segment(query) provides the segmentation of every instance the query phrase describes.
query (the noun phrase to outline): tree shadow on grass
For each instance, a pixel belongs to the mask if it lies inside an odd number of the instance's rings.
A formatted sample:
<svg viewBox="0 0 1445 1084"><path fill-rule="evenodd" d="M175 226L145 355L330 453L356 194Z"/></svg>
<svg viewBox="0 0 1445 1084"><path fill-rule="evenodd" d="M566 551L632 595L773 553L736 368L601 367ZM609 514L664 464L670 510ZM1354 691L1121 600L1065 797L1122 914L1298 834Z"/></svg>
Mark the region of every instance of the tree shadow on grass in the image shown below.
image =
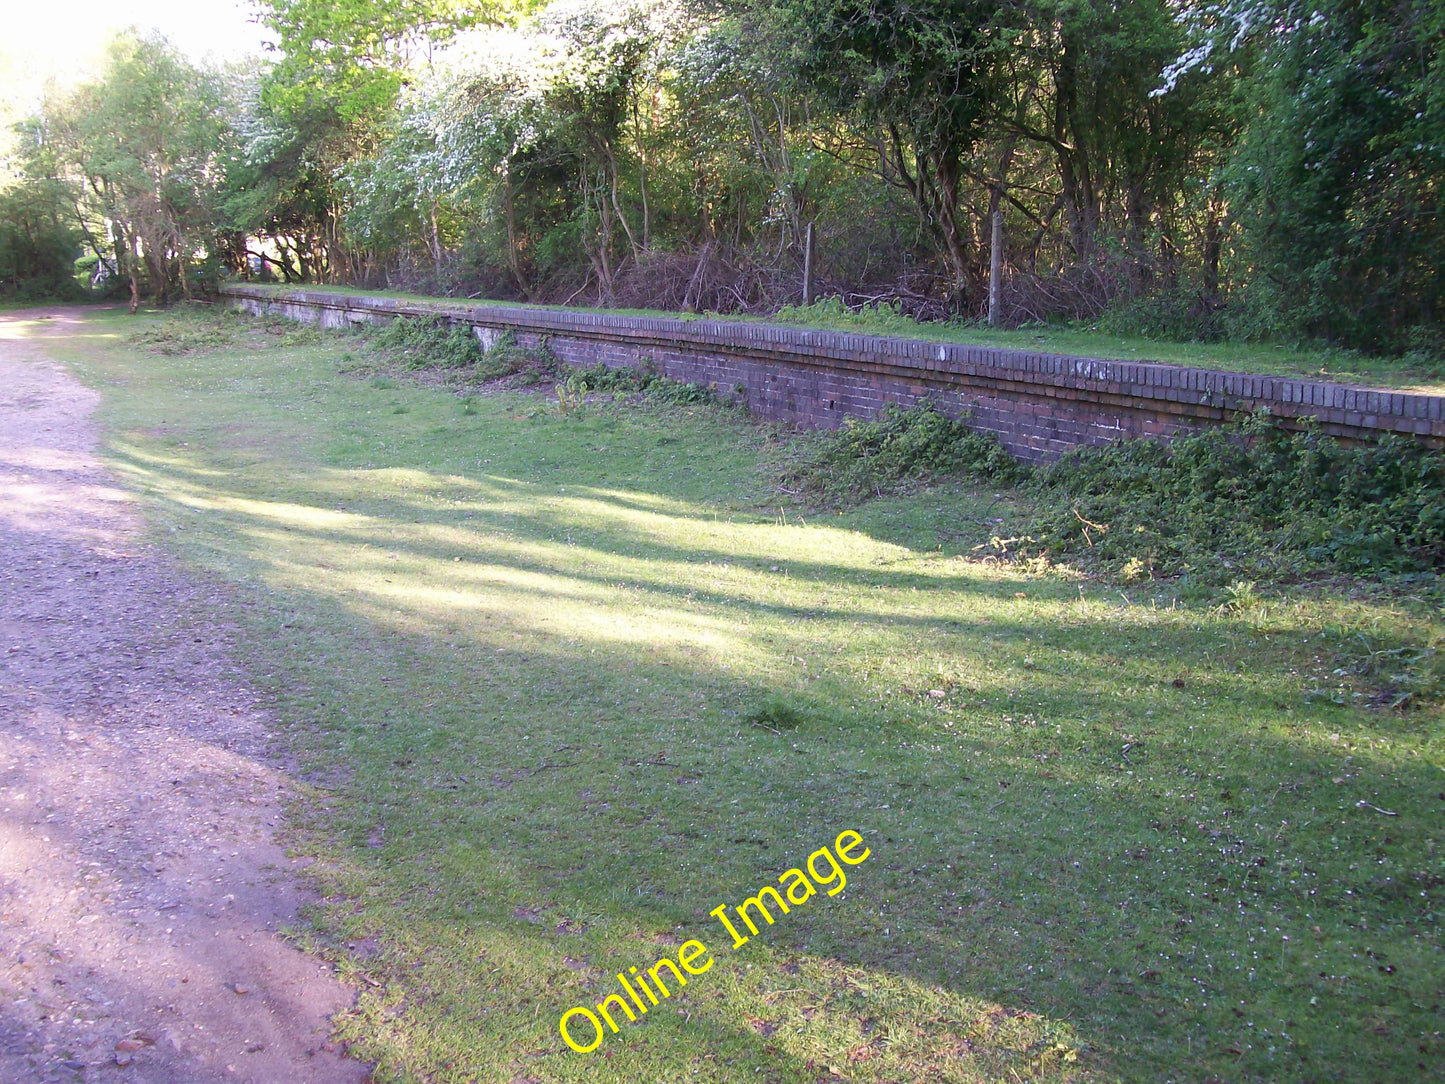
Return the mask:
<svg viewBox="0 0 1445 1084"><path fill-rule="evenodd" d="M310 764L348 767L320 837L347 841L334 853L336 898L319 917L332 937L377 936L390 947L378 974L416 1005L411 1018L378 993L362 1015L378 1057L402 1057L419 1025L463 1060L480 1048L523 1065L534 1048L557 1080L676 1075L685 1065L727 1080L726 1059L775 1066L779 1079L813 1079L839 1058L857 1079L1004 1078L1009 1070L1052 1077L1317 1080L1322 1065L1352 1065L1357 1079L1401 1070L1401 1041L1434 1043L1441 964L1429 846L1435 769L1390 750L1410 726L1300 700L1284 652L1261 645L1257 673L1240 678L1232 628L1066 605L1060 585L1021 601L981 571L877 572L858 557L790 560L788 582L758 568L716 587L686 569L736 562L736 551L644 494L624 502L590 491L592 544L566 544L575 504L527 510L524 484L493 479L470 484L471 523L418 500L359 490L365 476L305 475L283 501L267 500L264 478L227 478L131 449L126 470L198 529L228 576L257 576L250 648L274 673L283 715ZM876 853L843 895L782 919L688 994L691 1017L637 1029L591 1063L562 1049L552 1019L675 937L723 938L707 911L750 894L847 827L862 831ZM781 691L804 706L799 726L779 732L748 724L747 710ZM813 640L853 662L789 677L787 656ZM899 691L900 676L962 658L975 660L952 684ZM853 656L870 645L886 655L883 691ZM787 592L859 592L878 598L786 602ZM616 512L648 509L645 530ZM1166 677L1188 670L1183 692Z"/></svg>

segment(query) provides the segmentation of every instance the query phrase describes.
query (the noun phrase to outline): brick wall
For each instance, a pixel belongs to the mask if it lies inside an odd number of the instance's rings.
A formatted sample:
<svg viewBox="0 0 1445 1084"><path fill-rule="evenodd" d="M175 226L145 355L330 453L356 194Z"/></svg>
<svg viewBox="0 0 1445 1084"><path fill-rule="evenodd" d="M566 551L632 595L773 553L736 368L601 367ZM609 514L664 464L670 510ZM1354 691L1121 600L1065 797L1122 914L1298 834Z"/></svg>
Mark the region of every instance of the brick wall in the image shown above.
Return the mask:
<svg viewBox="0 0 1445 1084"><path fill-rule="evenodd" d="M640 317L437 299L394 299L330 291L238 284L221 287L233 305L254 313L273 313L332 328L405 316L439 316L472 326L484 342L509 329L525 347L545 339L550 350L569 365L655 366L671 378L715 386L723 397L744 399L750 411L769 418L811 427L835 427L845 416L870 417L889 402L907 406L927 397L949 414L966 415L972 427L995 434L1009 451L1025 461L1048 461L1074 446L1100 444L1122 437L1169 437L1181 431L1264 408L1290 426L1315 417L1323 430L1346 440L1371 439L1390 432L1414 436L1445 448L1445 398L1281 377L1267 377L1154 363L1094 359L721 320Z"/></svg>

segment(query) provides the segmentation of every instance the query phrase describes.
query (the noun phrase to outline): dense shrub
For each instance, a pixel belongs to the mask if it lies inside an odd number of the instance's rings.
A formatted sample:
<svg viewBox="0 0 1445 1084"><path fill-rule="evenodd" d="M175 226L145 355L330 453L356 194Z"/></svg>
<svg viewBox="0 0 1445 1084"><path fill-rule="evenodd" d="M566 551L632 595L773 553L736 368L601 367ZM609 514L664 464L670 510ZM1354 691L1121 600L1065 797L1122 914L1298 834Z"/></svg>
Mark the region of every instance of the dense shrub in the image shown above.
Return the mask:
<svg viewBox="0 0 1445 1084"><path fill-rule="evenodd" d="M1076 450L1035 475L1031 486L1041 501L1031 533L1042 551L1113 571L1185 574L1209 582L1224 582L1246 574L1273 577L1340 571L1357 574L1421 571L1445 567L1445 458L1410 439L1390 437L1369 445L1345 446L1315 431L1288 433L1263 416L1234 427L1208 429L1165 445L1147 440L1121 441L1102 448Z"/></svg>
<svg viewBox="0 0 1445 1084"><path fill-rule="evenodd" d="M1185 289L1170 289L1136 297L1115 304L1098 318L1097 325L1101 330L1114 334L1136 336L1161 341L1185 342L1222 340L1227 336L1226 315L1219 303L1201 291Z"/></svg>
<svg viewBox="0 0 1445 1084"><path fill-rule="evenodd" d="M914 482L949 476L964 476L1003 482L1016 481L1024 472L993 436L972 432L964 422L946 417L929 403L905 409L890 404L876 419L864 423L848 417L841 427L819 437L802 457L785 471L783 484L824 505L852 504Z"/></svg>

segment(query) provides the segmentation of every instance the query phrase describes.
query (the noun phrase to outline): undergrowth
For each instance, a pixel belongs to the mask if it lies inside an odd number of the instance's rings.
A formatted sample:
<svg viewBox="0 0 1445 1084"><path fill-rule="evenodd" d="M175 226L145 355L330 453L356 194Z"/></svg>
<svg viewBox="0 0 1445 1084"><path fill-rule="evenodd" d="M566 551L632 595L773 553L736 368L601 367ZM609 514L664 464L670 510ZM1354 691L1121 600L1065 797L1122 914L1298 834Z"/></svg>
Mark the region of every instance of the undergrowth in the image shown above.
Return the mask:
<svg viewBox="0 0 1445 1084"><path fill-rule="evenodd" d="M517 386L534 386L552 381L561 368L561 362L546 345L545 338L538 347L527 348L519 345L514 333L507 331L500 335L486 351L476 370L478 377L484 381L504 381Z"/></svg>
<svg viewBox="0 0 1445 1084"><path fill-rule="evenodd" d="M1222 583L1248 576L1273 579L1337 573L1368 575L1430 572L1445 567L1445 458L1412 440L1390 436L1369 445L1345 446L1316 431L1286 432L1264 416L1234 426L1209 429L1181 437L1167 445L1148 440L1119 441L1105 447L1075 450L1033 476L1031 488L1040 501L1030 533L1038 550L1127 578L1148 574L1185 575L1207 583Z"/></svg>
<svg viewBox="0 0 1445 1084"><path fill-rule="evenodd" d="M558 361L544 343L534 348L521 347L512 331L505 332L488 347L484 348L470 326L440 317L400 317L368 333L368 343L372 350L412 371L436 369L458 372L468 371L480 382L507 380L511 384L534 385L550 380L557 371Z"/></svg>
<svg viewBox="0 0 1445 1084"><path fill-rule="evenodd" d="M479 365L486 354L469 326L440 318L398 318L371 331L368 340L373 348L388 355L406 368L416 370L438 367L456 369Z"/></svg>
<svg viewBox="0 0 1445 1084"><path fill-rule="evenodd" d="M802 306L786 305L768 318L772 322L812 327L820 327L890 336L912 337L917 335L920 327L919 321L903 310L900 304L881 301L862 305L856 308L848 307L839 297L828 297Z"/></svg>
<svg viewBox="0 0 1445 1084"><path fill-rule="evenodd" d="M616 397L639 396L655 402L679 405L689 405L713 402L717 397L713 389L705 385L675 380L664 375L653 366L612 368L600 363L594 366L573 370L559 388L559 398L568 397L585 397L589 394L612 394Z"/></svg>
<svg viewBox="0 0 1445 1084"><path fill-rule="evenodd" d="M1265 415L1183 436L1168 445L1151 440L1127 440L1073 451L1048 467L1031 470L1012 460L998 442L925 404L904 410L892 405L871 422L852 421L821 437L805 438L804 452L782 471L783 490L817 506L841 507L951 476L1021 486L1034 505L1012 539L993 542L995 551L1059 562L1127 581L1147 577L1184 577L1206 586L1340 574L1362 576L1431 574L1445 568L1445 457L1408 438L1388 437L1368 445L1345 446L1316 430L1286 432Z"/></svg>
<svg viewBox="0 0 1445 1084"><path fill-rule="evenodd" d="M791 492L824 507L842 507L913 484L953 475L1009 484L1023 477L1025 469L1011 458L996 438L970 430L965 421L948 418L928 403L905 410L891 404L873 421L861 422L846 417L842 426L820 437L796 460L784 471L783 486Z"/></svg>

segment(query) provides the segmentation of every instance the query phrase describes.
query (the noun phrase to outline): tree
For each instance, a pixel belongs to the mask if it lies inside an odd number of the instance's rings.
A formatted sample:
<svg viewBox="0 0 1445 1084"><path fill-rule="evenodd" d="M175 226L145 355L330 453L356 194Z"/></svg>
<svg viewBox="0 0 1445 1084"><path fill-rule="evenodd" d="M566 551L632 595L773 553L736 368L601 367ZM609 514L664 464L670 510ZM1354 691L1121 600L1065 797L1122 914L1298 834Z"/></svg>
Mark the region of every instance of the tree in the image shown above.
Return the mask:
<svg viewBox="0 0 1445 1084"><path fill-rule="evenodd" d="M1281 4L1262 17L1259 4L1235 12L1236 43L1258 51L1252 119L1230 176L1236 214L1244 228L1244 247L1256 303L1269 311L1279 330L1318 335L1349 345L1378 350L1445 350L1445 118L1445 5L1429 0L1328 0L1309 9Z"/></svg>
<svg viewBox="0 0 1445 1084"><path fill-rule="evenodd" d="M800 77L857 118L875 154L875 165L882 178L908 192L925 227L938 238L948 265L952 293L961 308L975 292L980 276L980 257L967 216L966 185L969 163L986 131L996 90L989 77L995 56L1008 42L999 31L1000 11L994 0L840 0L783 0L773 12L796 37Z"/></svg>
<svg viewBox="0 0 1445 1084"><path fill-rule="evenodd" d="M1151 263L1146 234L1182 209L1182 193L1190 179L1210 170L1202 156L1219 142L1227 122L1211 93L1210 73L1195 71L1177 81L1169 95L1156 95L1161 70L1184 49L1185 35L1168 0L1038 0L1027 8L1026 31L1019 36L1021 50L1033 57L1029 75L1036 104L1002 120L1004 126L1050 150L1056 158L1059 195L1074 259L1089 260L1104 239L1122 240L1136 264Z"/></svg>
<svg viewBox="0 0 1445 1084"><path fill-rule="evenodd" d="M499 15L504 5L483 0L261 0L266 11L261 21L277 34L281 58L267 82L268 102L283 114L296 110L314 110L317 99L330 102L342 126L375 125L389 112L414 60L450 40L457 32Z"/></svg>
<svg viewBox="0 0 1445 1084"><path fill-rule="evenodd" d="M140 38L129 32L112 40L101 78L58 100L49 100L31 128L36 138L26 141L32 164L46 158L57 175L71 179L78 194L77 223L92 234L109 234L96 242L113 259L118 274L130 281L133 312L144 288L165 303L175 288L190 296L197 254L212 246L218 216L216 202L228 140L225 98L218 77L189 65L161 37Z"/></svg>
<svg viewBox="0 0 1445 1084"><path fill-rule="evenodd" d="M62 298L76 294L75 264L82 251L79 232L72 223L70 195L59 182L45 178L25 180L0 191L0 297L15 300L33 300L43 298Z"/></svg>

